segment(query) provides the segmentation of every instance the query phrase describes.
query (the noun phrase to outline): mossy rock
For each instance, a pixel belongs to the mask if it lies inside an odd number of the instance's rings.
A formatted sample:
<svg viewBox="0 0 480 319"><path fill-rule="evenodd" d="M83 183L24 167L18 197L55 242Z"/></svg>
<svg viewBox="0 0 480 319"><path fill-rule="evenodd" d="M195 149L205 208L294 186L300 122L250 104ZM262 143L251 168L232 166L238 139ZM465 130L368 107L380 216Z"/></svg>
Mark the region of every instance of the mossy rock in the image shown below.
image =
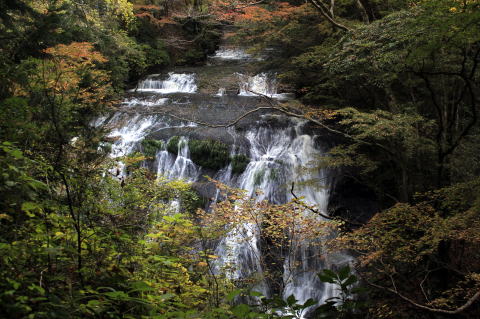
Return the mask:
<svg viewBox="0 0 480 319"><path fill-rule="evenodd" d="M168 152L172 153L173 154L178 155L178 145L180 141L180 136L174 136L169 139L169 140L166 147Z"/></svg>
<svg viewBox="0 0 480 319"><path fill-rule="evenodd" d="M151 157L155 157L156 153L163 148L164 144L162 141L158 140L145 139L141 141L141 143L142 153L146 156Z"/></svg>
<svg viewBox="0 0 480 319"><path fill-rule="evenodd" d="M265 169L263 169L256 172L255 171L254 178L254 185L256 186L260 186L262 184L265 177L265 173L266 173Z"/></svg>
<svg viewBox="0 0 480 319"><path fill-rule="evenodd" d="M205 168L216 170L223 168L231 162L232 164L232 173L241 175L251 160L246 155L240 154L230 157L229 152L229 146L219 141L211 140L204 140L190 139L188 142L191 160L196 164ZM167 143L166 148L172 154L178 155L179 144L181 140L181 136L172 136Z"/></svg>
<svg viewBox="0 0 480 319"><path fill-rule="evenodd" d="M241 154L239 154L231 157L232 171L235 174L241 174L244 172L250 161L250 158L245 155Z"/></svg>
<svg viewBox="0 0 480 319"><path fill-rule="evenodd" d="M195 163L205 168L209 168L211 169L218 170L226 166L229 162L230 158L229 153L228 146L218 141L210 140L197 140L189 140L189 147L191 160Z"/></svg>

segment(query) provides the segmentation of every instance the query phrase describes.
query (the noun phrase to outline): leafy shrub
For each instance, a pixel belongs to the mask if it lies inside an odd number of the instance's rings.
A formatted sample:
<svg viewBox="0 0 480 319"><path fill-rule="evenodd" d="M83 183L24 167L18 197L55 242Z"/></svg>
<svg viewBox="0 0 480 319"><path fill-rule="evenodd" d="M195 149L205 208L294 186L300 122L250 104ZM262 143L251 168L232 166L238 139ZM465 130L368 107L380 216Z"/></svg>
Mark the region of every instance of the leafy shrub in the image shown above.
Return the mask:
<svg viewBox="0 0 480 319"><path fill-rule="evenodd" d="M203 167L207 168L216 169L216 170L220 169L228 164L230 159L229 155L228 146L218 141L210 140L190 140L188 143L190 151L192 161Z"/></svg>
<svg viewBox="0 0 480 319"><path fill-rule="evenodd" d="M240 174L244 172L250 161L250 158L243 154L239 154L231 157L232 171L235 174Z"/></svg>
<svg viewBox="0 0 480 319"><path fill-rule="evenodd" d="M180 137L178 136L174 136L168 141L167 146L167 148L168 152L172 153L176 155L178 155L178 146L180 139Z"/></svg>
<svg viewBox="0 0 480 319"><path fill-rule="evenodd" d="M145 155L149 157L155 157L156 153L163 148L163 142L159 140L157 140L145 139L141 141L142 153Z"/></svg>
<svg viewBox="0 0 480 319"><path fill-rule="evenodd" d="M166 66L170 64L170 57L168 53L162 40L156 40L149 44L142 44L141 46L143 51L145 52L146 60L148 67L157 66Z"/></svg>

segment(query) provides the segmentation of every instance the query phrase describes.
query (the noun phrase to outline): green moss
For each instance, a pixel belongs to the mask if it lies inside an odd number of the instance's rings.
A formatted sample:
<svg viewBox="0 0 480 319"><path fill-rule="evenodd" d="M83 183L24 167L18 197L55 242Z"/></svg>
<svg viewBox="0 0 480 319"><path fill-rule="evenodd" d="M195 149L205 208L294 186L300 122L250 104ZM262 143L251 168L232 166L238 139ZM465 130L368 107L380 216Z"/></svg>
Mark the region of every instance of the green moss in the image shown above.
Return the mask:
<svg viewBox="0 0 480 319"><path fill-rule="evenodd" d="M255 172L254 177L254 186L259 186L263 182L265 175L265 171L263 168L262 170Z"/></svg>
<svg viewBox="0 0 480 319"><path fill-rule="evenodd" d="M163 142L159 140L158 140L145 139L141 141L142 153L147 156L150 157L154 157L158 151L162 149L163 147Z"/></svg>
<svg viewBox="0 0 480 319"><path fill-rule="evenodd" d="M280 176L279 175L280 173L278 169L274 168L273 167L270 171L269 177L270 181L276 181L278 180Z"/></svg>
<svg viewBox="0 0 480 319"><path fill-rule="evenodd" d="M209 168L217 170L220 169L228 164L230 159L229 155L228 146L220 142L212 140L190 140L189 143L190 156L192 161L197 164L205 168Z"/></svg>
<svg viewBox="0 0 480 319"><path fill-rule="evenodd" d="M231 162L232 164L232 170L234 174L242 174L250 161L250 159L245 155L241 154L230 157L229 154L229 146L219 141L211 140L204 140L190 139L188 142L191 160L196 164L203 167L218 170L226 166ZM166 146L167 150L171 153L178 155L178 149L183 146L181 144L180 146L181 140L180 136L173 136L168 142Z"/></svg>
<svg viewBox="0 0 480 319"><path fill-rule="evenodd" d="M175 136L171 137L167 144L167 151L176 155L178 155L178 146L180 139L180 137L178 136Z"/></svg>
<svg viewBox="0 0 480 319"><path fill-rule="evenodd" d="M249 159L246 155L240 154L239 155L235 155L231 157L232 171L235 174L240 174L244 172L250 161L250 157Z"/></svg>

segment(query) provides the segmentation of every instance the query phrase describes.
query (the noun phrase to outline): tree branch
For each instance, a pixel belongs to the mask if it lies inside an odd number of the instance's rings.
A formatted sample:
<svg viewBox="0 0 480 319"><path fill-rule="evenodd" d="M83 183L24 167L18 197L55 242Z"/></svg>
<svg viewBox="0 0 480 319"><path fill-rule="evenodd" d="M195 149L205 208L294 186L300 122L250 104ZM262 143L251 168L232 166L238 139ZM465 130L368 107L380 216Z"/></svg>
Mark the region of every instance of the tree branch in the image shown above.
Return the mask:
<svg viewBox="0 0 480 319"><path fill-rule="evenodd" d="M309 210L313 213L322 217L329 220L339 220L346 223L356 226L362 226L363 224L350 221L337 216L338 217L332 217L324 214L318 210L308 205L299 199L294 192L294 187L295 183L293 181L291 187L290 192L295 199L297 203L301 204L303 207Z"/></svg>
<svg viewBox="0 0 480 319"><path fill-rule="evenodd" d="M249 92L253 93L264 99L270 106L260 106L248 111L232 121L224 124L212 124L200 121L194 119L181 117L165 111L151 111L143 113L150 115L159 114L169 116L182 121L192 122L204 126L212 128L227 128L233 126L243 119L252 114L264 110L272 110L289 116L306 120L311 122L321 127L331 133L337 134L354 141L360 144L377 147L381 149L393 158L395 158L395 154L384 145L374 142L369 142L355 137L347 133L332 128L325 124L319 119L312 118L305 113L297 113L293 110L281 105L271 97L254 91L249 90ZM122 110L122 112L129 113L140 113L137 111L131 112L133 111Z"/></svg>
<svg viewBox="0 0 480 319"><path fill-rule="evenodd" d="M352 31L353 30L340 23L335 20L333 14L333 8L331 5L330 9L323 3L319 0L306 0L309 2L313 5L319 10L323 17L324 17L334 26L338 28L348 32Z"/></svg>
<svg viewBox="0 0 480 319"><path fill-rule="evenodd" d="M454 310L449 310L434 308L421 304L405 296L399 292L393 289L376 284L368 280L360 275L363 280L369 285L375 288L382 290L387 291L399 297L403 300L407 302L417 308L430 312L443 314L452 315L458 314L464 311L475 303L480 297L480 291L478 291L471 297L466 301L466 303Z"/></svg>

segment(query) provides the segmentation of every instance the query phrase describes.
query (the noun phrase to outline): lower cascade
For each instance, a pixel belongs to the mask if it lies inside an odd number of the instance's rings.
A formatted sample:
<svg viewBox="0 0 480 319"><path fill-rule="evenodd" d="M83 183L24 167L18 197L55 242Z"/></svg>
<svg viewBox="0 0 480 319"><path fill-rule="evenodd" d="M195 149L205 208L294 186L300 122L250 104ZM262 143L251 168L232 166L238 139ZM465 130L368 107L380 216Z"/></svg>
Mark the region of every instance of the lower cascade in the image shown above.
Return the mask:
<svg viewBox="0 0 480 319"><path fill-rule="evenodd" d="M276 81L271 74L262 73L252 77L239 73L231 74L238 79L239 93L235 96L230 96L227 102L223 98L226 94L225 88L219 86L215 94L206 95L197 93L196 73L169 73L165 76L154 75L139 83L137 88L123 103L121 109L108 119L103 119L103 124L113 128L110 136L114 140L111 155L116 158L142 149L142 141L148 139L162 141L148 167L159 175L169 179L181 179L194 183L205 181L205 174L229 186L245 190L248 196L259 202L266 200L273 204L286 204L295 197L301 197L306 204L313 205L325 215L327 211L331 173L312 164L314 160L324 154L321 137L314 134L306 121L273 114L257 115L231 128L206 129L195 123L195 118L200 122L208 122L211 118L221 119L236 111L236 103L250 104L253 108L258 101L256 93L278 98ZM311 298L323 302L337 293L330 284L321 283L316 275L320 270L348 263L350 256L338 254L332 255L324 251L321 240L310 241L291 235L289 247L274 256L280 261L278 268L281 274L278 278L268 278L265 274L270 266L265 261L265 249L261 227L256 223L244 222L228 232L216 245L213 252L217 257L211 270L217 274L224 272L234 282L255 278L256 282L254 289L267 296L276 293L286 298L293 294L300 304ZM200 164L193 159L190 148L196 140L211 141L216 140L227 146L230 157L242 156L248 160L242 172L235 171L230 163L222 163L209 166ZM213 57L225 60L240 61L248 56L223 49ZM188 116L168 116L168 113L180 110L198 111L198 116L190 116L193 122L187 121ZM301 214L310 214L309 219L321 222L323 218L305 209ZM210 66L197 67L196 72L201 72ZM159 110L155 115L144 110ZM125 170L120 162L118 170ZM308 226L298 224L297 229ZM218 190L213 200L219 196Z"/></svg>

